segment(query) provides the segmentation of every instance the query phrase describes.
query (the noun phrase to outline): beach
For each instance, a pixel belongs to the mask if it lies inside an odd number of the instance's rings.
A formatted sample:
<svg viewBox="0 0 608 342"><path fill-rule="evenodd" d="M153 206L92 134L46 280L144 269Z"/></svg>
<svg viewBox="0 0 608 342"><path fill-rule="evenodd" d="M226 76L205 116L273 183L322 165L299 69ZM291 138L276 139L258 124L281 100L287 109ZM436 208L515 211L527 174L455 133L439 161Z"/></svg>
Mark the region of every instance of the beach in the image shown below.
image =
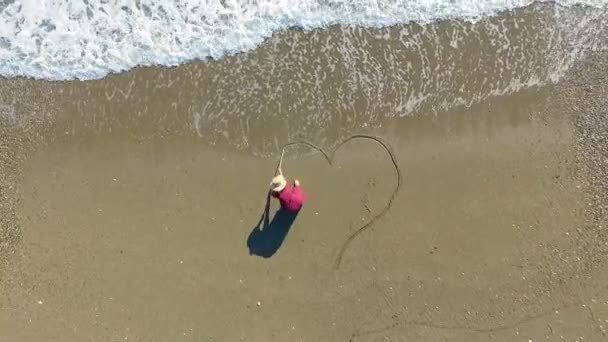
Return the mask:
<svg viewBox="0 0 608 342"><path fill-rule="evenodd" d="M561 53L550 33L560 24L551 5L534 5L493 16L474 24L454 21L366 29L342 24L314 31L296 29L278 33L255 50L215 60L195 61L174 67L140 67L99 79L54 81L14 78L0 78L0 336L11 341L603 341L608 328L607 215L608 202L607 153L608 56L600 33L582 42L573 53ZM283 145L296 140L316 144L331 154L341 141L355 133L378 137L389 145L397 163L375 140L358 139L339 147L329 164L320 153L303 146L289 147L282 166L289 180L299 179L309 198L293 223L259 228L267 193ZM565 19L589 18L575 34L605 30L603 15L578 7ZM385 209L397 184L397 171L401 183L387 213L347 243L350 236ZM270 201L270 220L278 209L278 201Z"/></svg>

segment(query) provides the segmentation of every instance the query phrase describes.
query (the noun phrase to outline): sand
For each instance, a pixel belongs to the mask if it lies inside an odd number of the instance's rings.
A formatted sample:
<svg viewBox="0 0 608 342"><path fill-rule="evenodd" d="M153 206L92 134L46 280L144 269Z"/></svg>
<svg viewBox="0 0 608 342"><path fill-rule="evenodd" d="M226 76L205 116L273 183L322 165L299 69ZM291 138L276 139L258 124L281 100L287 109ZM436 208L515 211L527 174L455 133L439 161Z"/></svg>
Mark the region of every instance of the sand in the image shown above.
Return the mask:
<svg viewBox="0 0 608 342"><path fill-rule="evenodd" d="M269 90L231 97L227 89L243 82L250 86L269 75L246 71L279 47L270 44L250 58L242 56L207 64L195 63L173 69L143 68L91 82L50 83L27 80L0 80L1 115L0 128L0 331L4 341L512 341L604 341L608 317L606 206L606 161L607 55L597 54L579 64L558 84L486 96L441 111L443 97L407 115L364 116L382 110L357 102L334 117L302 117L298 110L282 118L280 109L258 105L268 101ZM355 141L340 150L331 166L319 154L302 149L290 150L283 166L288 178L298 177L310 198L287 232L283 226L256 231L281 144L300 136L331 150L342 137L361 131L379 136L392 145L404 182L388 214L359 236L346 249L340 267L333 267L346 238L385 206L395 184L395 174L386 152L373 142ZM314 106L315 94L304 93L294 108L320 113L340 104L340 89ZM211 89L194 84L199 75L206 85L225 79L214 105L220 114L204 116ZM377 90L388 109L397 101L391 90ZM297 93L298 83L278 92ZM485 87L476 83L469 90L474 93ZM291 104L293 98L282 98L278 103ZM271 215L277 210L277 202L271 202ZM252 110L251 122L242 115ZM298 31L292 37L304 39Z"/></svg>
<svg viewBox="0 0 608 342"><path fill-rule="evenodd" d="M577 128L566 110L551 100L563 90L559 87L521 93L432 117L407 117L376 132L391 143L404 176L404 185L388 215L351 244L339 269L332 268L337 251L349 233L383 206L396 180L386 153L373 143L356 142L342 150L332 168L317 154L291 155L285 162L286 173L301 180L311 199L271 259L250 255L246 242L264 207L264 191L277 161L205 146L189 139L173 138L143 142L123 137L60 138L34 151L21 163L17 194L20 200L15 209L24 236L4 275L0 328L11 341L137 340L142 341L192 340L247 341L289 340L354 341L394 340L507 341L518 340L601 339L608 309L602 262L583 263L601 258L594 250L584 253L581 261L568 259L571 248L600 244L589 235L576 233L594 222L585 211L587 185L579 179L580 154L576 140ZM576 81L567 81L563 87L576 92Z"/></svg>

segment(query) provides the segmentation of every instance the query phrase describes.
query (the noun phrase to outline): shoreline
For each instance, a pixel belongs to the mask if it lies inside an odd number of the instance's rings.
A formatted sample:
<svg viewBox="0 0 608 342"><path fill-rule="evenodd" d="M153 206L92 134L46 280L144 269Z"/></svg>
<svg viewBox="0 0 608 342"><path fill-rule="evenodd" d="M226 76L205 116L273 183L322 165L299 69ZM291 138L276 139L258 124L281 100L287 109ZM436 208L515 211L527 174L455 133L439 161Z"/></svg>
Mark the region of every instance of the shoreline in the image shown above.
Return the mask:
<svg viewBox="0 0 608 342"><path fill-rule="evenodd" d="M591 30L599 19L592 15L584 25L571 27L571 22L586 15L583 9L571 9L558 18L550 5L537 4L471 24L446 21L423 26L407 25L368 30L340 26L309 32L293 30L275 35L269 41L251 52L210 62L192 62L172 68L142 67L98 80L85 82L73 81L54 83L1 78L0 114L16 116L26 124L58 129L55 135L45 131L45 138L66 134L87 136L102 134L129 135L136 139L158 139L169 136L193 137L208 145L221 146L265 156L275 153L278 146L290 140L305 139L325 144L356 131L375 131L400 117L430 115L472 106L495 97L549 84L564 76L576 62L604 45L599 31ZM585 37L573 43L569 36ZM26 108L30 102L41 108Z"/></svg>

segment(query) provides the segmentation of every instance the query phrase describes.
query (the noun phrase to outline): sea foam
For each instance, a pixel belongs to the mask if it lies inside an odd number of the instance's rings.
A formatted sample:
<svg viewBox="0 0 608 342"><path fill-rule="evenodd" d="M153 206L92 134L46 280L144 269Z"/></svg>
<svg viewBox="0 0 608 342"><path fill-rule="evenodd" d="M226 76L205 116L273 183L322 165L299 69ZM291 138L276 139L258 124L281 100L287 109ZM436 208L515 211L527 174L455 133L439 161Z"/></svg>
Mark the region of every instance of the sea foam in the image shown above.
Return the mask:
<svg viewBox="0 0 608 342"><path fill-rule="evenodd" d="M47 80L96 79L141 65L173 66L196 59L219 58L253 49L276 32L292 28L313 29L342 24L376 27L414 22L425 23L443 19L475 20L502 11L529 5L534 1L522 0L288 0L201 0L196 1L126 0L4 0L0 2L0 75L11 77L21 76ZM583 5L597 7L606 7L608 0L561 0L556 2L561 6Z"/></svg>

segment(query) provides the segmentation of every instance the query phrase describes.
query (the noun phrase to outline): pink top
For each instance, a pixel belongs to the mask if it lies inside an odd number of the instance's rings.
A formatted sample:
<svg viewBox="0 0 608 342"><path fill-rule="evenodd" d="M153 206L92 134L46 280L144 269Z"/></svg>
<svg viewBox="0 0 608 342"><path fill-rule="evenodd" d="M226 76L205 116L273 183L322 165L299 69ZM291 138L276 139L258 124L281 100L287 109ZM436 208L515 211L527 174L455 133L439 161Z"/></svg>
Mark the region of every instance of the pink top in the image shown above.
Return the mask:
<svg viewBox="0 0 608 342"><path fill-rule="evenodd" d="M275 195L279 200L282 207L289 211L293 213L297 213L301 208L306 199L306 195L300 186L293 186L287 184L285 188L278 195Z"/></svg>

